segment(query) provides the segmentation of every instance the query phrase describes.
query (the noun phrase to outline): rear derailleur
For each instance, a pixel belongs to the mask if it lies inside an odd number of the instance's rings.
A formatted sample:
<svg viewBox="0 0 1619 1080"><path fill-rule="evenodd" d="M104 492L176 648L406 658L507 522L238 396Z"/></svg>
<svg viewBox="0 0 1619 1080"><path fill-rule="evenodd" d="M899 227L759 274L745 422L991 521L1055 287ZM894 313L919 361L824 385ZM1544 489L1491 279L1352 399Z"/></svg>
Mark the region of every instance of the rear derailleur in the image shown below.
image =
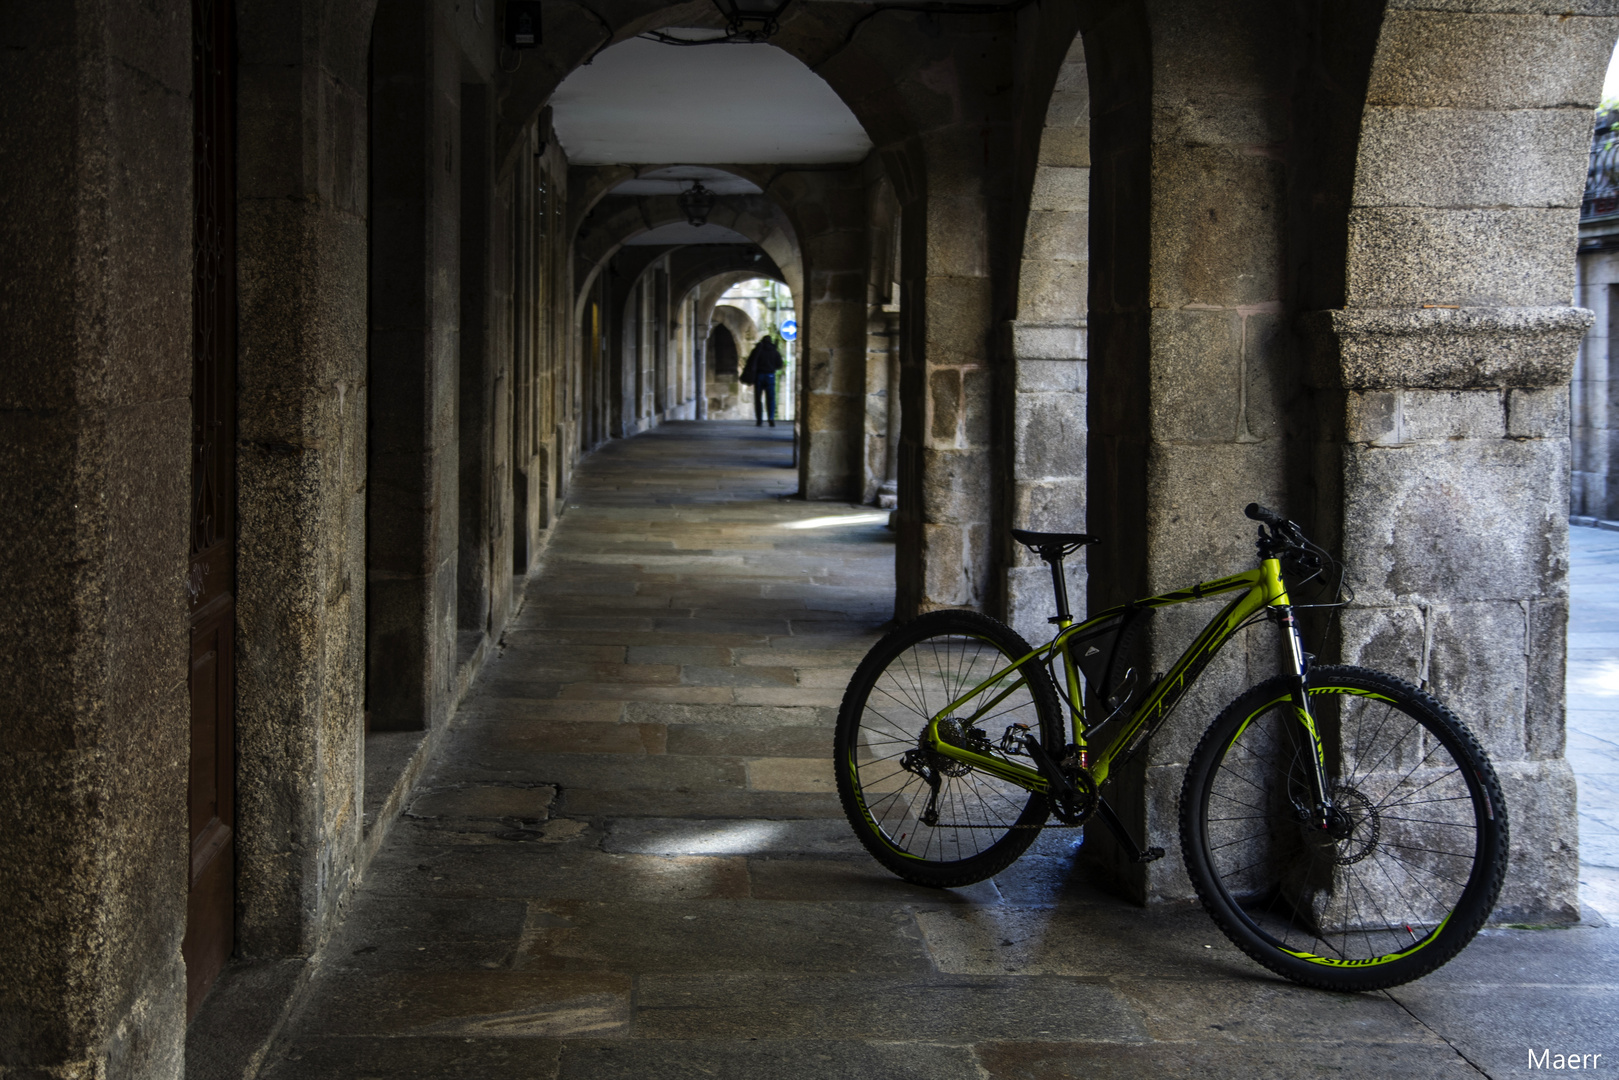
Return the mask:
<svg viewBox="0 0 1619 1080"><path fill-rule="evenodd" d="M939 817L937 803L943 776L960 777L972 771L972 765L936 753L923 744L901 756L900 763L902 768L923 778L930 788L930 794L927 804L919 817L922 823L931 827L938 825ZM955 718L948 717L939 721L937 728L939 738L953 746L987 755L993 750L987 735L980 729L963 723Z"/></svg>

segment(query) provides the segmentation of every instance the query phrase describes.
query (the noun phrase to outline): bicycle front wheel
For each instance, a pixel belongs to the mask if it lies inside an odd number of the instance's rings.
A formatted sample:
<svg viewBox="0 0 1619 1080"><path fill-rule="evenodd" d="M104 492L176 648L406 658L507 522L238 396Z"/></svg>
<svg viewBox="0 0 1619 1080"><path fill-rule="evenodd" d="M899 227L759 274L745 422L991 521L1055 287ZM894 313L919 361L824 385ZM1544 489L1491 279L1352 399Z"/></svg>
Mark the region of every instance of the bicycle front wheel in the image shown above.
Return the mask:
<svg viewBox="0 0 1619 1080"><path fill-rule="evenodd" d="M852 679L840 709L834 750L837 784L843 807L860 841L881 864L908 881L936 887L955 887L986 879L1003 870L1034 842L1049 813L1046 797L929 750L922 738L932 717L1032 651L1018 634L995 620L972 611L946 610L925 614L890 633L867 654ZM1054 753L1061 743L1056 695L1045 665L1032 661L1020 671L981 689L941 724L951 742L995 756L1010 725L1025 725Z"/></svg>
<svg viewBox="0 0 1619 1080"><path fill-rule="evenodd" d="M1330 990L1363 991L1398 985L1431 972L1455 956L1483 925L1501 888L1508 854L1507 815L1495 772L1470 731L1435 699L1401 680L1370 670L1339 666L1316 668L1308 676L1308 691L1328 766L1331 806L1325 829L1313 822L1312 748L1292 702L1289 679L1272 679L1237 699L1208 729L1189 763L1181 798L1182 847L1188 872L1206 909L1229 938L1259 963L1298 983Z"/></svg>

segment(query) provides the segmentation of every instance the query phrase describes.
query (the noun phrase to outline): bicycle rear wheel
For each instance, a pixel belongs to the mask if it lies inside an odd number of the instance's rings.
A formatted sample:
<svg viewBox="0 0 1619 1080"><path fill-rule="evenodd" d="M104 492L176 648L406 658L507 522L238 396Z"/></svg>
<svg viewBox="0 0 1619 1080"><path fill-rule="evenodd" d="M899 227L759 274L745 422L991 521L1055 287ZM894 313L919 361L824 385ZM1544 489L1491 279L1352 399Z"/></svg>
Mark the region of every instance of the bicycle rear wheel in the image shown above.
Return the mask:
<svg viewBox="0 0 1619 1080"><path fill-rule="evenodd" d="M1483 925L1501 888L1508 854L1507 813L1492 766L1471 733L1435 699L1406 683L1375 671L1343 666L1316 668L1307 678L1313 713L1324 744L1334 809L1325 829L1312 825L1311 752L1285 678L1272 679L1239 698L1208 728L1190 762L1181 795L1182 846L1188 872L1205 907L1227 936L1259 963L1296 982L1325 989L1359 992L1397 985L1428 974L1455 956Z"/></svg>
<svg viewBox="0 0 1619 1080"><path fill-rule="evenodd" d="M842 806L863 846L888 869L911 882L938 887L954 887L990 878L1015 860L1035 840L1049 813L1045 797L934 752L921 742L932 716L1032 650L1006 625L972 611L947 610L925 614L890 633L870 651L857 670L841 704L835 744L835 769ZM1056 695L1044 664L1030 662L1020 674L1023 682L972 724L947 720L950 738L981 752L995 754L1008 725L1021 724L1038 733L1044 747L1055 752L1061 743ZM962 706L963 721L1000 695L1017 676L983 690Z"/></svg>

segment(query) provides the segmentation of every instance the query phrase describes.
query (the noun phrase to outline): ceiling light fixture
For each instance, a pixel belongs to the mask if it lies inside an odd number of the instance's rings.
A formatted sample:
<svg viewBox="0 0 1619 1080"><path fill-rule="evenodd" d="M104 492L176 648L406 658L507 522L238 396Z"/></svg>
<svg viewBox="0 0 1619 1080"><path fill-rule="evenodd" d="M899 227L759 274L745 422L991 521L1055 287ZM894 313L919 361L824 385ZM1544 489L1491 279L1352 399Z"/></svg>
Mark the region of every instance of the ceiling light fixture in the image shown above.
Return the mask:
<svg viewBox="0 0 1619 1080"><path fill-rule="evenodd" d="M691 188L681 192L677 199L678 205L686 217L689 224L694 227L701 227L706 224L716 200L715 194L704 187L700 180L693 180Z"/></svg>
<svg viewBox="0 0 1619 1080"><path fill-rule="evenodd" d="M739 39L752 42L763 41L777 33L780 16L793 0L714 0L715 4L727 21L728 36L734 40Z"/></svg>

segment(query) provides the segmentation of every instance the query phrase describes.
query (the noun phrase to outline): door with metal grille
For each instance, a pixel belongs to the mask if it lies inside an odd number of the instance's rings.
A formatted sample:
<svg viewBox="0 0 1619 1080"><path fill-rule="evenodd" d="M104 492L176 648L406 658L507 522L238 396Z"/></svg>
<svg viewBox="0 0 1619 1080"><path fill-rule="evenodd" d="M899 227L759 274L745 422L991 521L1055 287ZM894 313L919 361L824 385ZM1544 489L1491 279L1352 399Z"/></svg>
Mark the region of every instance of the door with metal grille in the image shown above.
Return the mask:
<svg viewBox="0 0 1619 1080"><path fill-rule="evenodd" d="M230 0L193 0L195 253L192 502L189 575L191 743L188 799L190 838L188 909L183 951L187 967L187 1014L193 1016L234 948L234 813L235 759L233 678L236 502L235 415L234 42Z"/></svg>

